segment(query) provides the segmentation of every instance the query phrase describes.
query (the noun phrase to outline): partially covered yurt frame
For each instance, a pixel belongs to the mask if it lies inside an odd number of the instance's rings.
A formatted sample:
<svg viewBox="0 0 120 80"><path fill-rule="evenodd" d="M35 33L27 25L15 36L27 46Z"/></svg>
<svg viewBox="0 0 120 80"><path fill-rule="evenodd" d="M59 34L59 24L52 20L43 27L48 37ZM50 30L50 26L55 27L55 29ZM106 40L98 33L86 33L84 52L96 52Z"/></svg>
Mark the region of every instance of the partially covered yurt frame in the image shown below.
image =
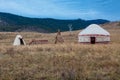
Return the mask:
<svg viewBox="0 0 120 80"><path fill-rule="evenodd" d="M17 35L15 38L13 45L17 46L20 45L26 45L26 44L22 36L21 35Z"/></svg>

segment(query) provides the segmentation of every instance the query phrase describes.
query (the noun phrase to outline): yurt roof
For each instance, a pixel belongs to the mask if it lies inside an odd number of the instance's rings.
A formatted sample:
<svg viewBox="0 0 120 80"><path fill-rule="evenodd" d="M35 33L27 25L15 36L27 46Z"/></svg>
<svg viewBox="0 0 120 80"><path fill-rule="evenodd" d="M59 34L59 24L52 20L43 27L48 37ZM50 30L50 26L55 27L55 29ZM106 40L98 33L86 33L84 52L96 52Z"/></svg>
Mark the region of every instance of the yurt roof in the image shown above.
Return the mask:
<svg viewBox="0 0 120 80"><path fill-rule="evenodd" d="M80 35L110 35L110 33L98 25L96 24L92 24L90 25L82 31L78 34Z"/></svg>

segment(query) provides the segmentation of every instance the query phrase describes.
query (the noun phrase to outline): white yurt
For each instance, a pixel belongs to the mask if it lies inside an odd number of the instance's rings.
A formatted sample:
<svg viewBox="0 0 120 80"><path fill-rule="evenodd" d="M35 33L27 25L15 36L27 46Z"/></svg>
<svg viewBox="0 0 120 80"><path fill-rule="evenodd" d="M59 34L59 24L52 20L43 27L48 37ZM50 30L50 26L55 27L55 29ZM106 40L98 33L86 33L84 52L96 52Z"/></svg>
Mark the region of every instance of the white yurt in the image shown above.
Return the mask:
<svg viewBox="0 0 120 80"><path fill-rule="evenodd" d="M92 24L90 25L78 34L78 42L83 43L89 43L93 44L98 43L106 43L110 42L110 33L98 25L96 24Z"/></svg>
<svg viewBox="0 0 120 80"><path fill-rule="evenodd" d="M21 35L17 35L14 41L13 45L26 45L26 44L22 36Z"/></svg>

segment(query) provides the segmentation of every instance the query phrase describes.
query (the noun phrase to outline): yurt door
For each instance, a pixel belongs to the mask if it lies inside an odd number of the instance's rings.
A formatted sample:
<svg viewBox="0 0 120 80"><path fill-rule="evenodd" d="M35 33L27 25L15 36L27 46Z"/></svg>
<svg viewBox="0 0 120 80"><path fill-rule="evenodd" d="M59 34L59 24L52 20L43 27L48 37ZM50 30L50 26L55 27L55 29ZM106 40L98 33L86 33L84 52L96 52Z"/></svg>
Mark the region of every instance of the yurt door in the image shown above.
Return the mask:
<svg viewBox="0 0 120 80"><path fill-rule="evenodd" d="M96 38L94 37L90 37L91 43L91 44L95 44L96 40Z"/></svg>

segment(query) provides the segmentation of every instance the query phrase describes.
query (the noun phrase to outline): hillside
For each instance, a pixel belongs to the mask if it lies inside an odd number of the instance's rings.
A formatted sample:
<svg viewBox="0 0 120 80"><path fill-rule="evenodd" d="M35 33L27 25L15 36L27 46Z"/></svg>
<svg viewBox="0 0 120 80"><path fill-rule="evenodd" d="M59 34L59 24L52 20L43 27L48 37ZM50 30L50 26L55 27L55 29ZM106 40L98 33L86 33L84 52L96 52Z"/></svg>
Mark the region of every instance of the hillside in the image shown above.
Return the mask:
<svg viewBox="0 0 120 80"><path fill-rule="evenodd" d="M30 18L16 15L7 13L0 13L0 31L13 31L11 32L18 31L30 31L45 32L56 32L59 28L62 31L66 31L70 30L68 28L68 24L72 24L73 30L83 29L84 28L90 24L94 23L97 24L101 24L109 22L108 20L96 19L98 20L84 20L80 19L72 20L62 20L47 18L41 19L43 18Z"/></svg>
<svg viewBox="0 0 120 80"><path fill-rule="evenodd" d="M120 29L120 22L118 21L114 22L113 22L102 24L101 26L106 29Z"/></svg>

